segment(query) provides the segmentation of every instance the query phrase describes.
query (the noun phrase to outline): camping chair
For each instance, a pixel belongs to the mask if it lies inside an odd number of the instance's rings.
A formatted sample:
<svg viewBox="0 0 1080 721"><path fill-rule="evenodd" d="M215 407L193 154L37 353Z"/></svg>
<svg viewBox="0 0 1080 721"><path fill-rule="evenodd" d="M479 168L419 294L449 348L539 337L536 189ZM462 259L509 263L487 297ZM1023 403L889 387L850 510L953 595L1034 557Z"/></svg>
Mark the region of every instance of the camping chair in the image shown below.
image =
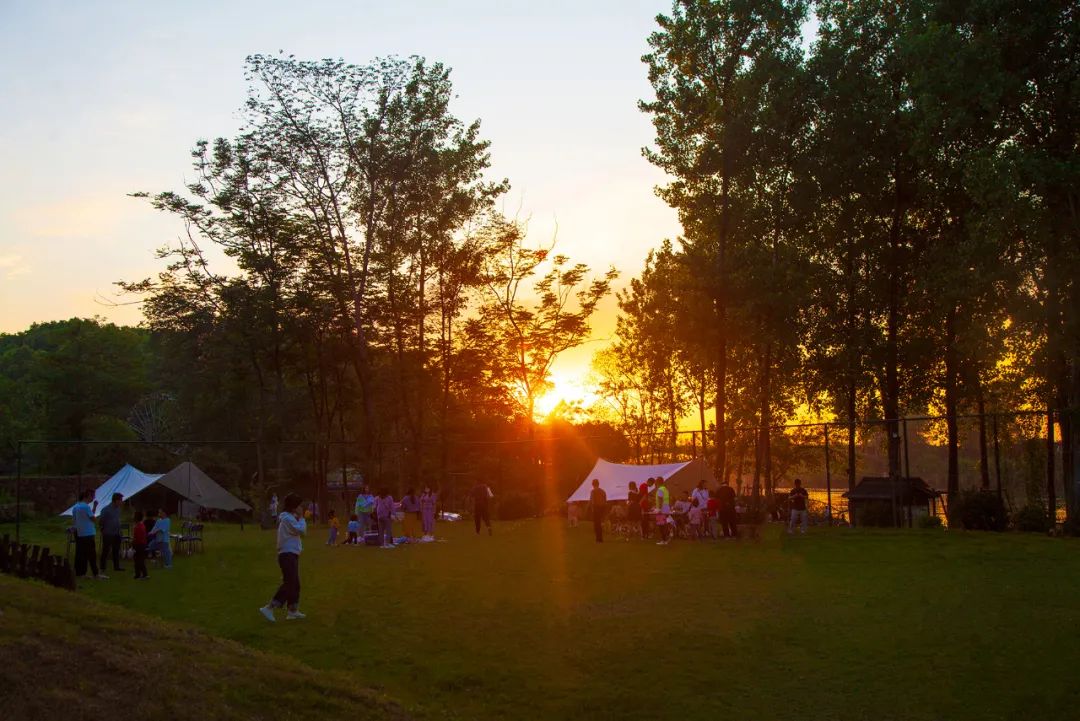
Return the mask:
<svg viewBox="0 0 1080 721"><path fill-rule="evenodd" d="M66 538L67 540L66 557L69 563L71 563L71 550L73 545L75 545L77 537L76 530L74 526L65 529Z"/></svg>
<svg viewBox="0 0 1080 721"><path fill-rule="evenodd" d="M131 544L132 540L131 535L131 523L121 524L121 557L126 559L131 549Z"/></svg>
<svg viewBox="0 0 1080 721"><path fill-rule="evenodd" d="M197 545L199 552L203 550L203 535L204 524L194 524L185 522L178 544L184 546L188 555L194 553Z"/></svg>

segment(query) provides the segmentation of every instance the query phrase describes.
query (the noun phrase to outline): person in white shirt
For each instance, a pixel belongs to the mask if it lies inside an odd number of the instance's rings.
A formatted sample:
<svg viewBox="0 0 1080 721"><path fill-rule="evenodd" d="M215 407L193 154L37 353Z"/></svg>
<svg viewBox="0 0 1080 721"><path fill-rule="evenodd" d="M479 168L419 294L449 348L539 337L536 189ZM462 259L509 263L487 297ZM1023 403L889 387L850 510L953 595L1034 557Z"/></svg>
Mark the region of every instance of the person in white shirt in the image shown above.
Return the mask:
<svg viewBox="0 0 1080 721"><path fill-rule="evenodd" d="M706 488L706 480L700 480L699 483L692 493L692 498L691 503L700 509L703 522L700 526L701 531L705 534L711 535L707 521L707 511L709 499L709 492Z"/></svg>
<svg viewBox="0 0 1080 721"><path fill-rule="evenodd" d="M300 593L299 558L302 548L301 538L306 534L306 523L303 512L303 502L299 495L289 493L284 500L284 511L278 515L277 545L278 561L282 574L282 582L271 601L259 609L260 613L270 621L275 621L274 610L284 607L288 609L286 620L294 620L306 618L298 609Z"/></svg>

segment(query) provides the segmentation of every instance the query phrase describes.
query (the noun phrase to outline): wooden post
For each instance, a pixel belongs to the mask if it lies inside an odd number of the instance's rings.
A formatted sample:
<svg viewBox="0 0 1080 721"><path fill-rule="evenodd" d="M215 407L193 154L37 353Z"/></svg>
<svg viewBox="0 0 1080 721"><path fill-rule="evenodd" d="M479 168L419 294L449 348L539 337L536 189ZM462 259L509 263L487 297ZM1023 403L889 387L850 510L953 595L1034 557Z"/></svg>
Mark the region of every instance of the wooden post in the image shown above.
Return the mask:
<svg viewBox="0 0 1080 721"><path fill-rule="evenodd" d="M1002 497L1001 467L1000 462L999 438L998 427L998 415L996 412L993 416L992 428L993 436L996 485L997 494L1000 500Z"/></svg>

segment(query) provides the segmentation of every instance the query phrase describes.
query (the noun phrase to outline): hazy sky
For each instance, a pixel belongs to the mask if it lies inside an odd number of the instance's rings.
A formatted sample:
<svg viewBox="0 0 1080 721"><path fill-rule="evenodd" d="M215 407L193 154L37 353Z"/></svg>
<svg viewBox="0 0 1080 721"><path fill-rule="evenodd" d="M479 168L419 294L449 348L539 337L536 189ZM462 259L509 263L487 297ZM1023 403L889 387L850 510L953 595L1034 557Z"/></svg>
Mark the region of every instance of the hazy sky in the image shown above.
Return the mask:
<svg viewBox="0 0 1080 721"><path fill-rule="evenodd" d="M599 269L612 263L624 273L620 284L638 272L648 249L679 233L676 215L652 193L663 177L639 153L653 139L649 120L635 105L651 93L641 57L656 14L670 9L668 0L369 2L62 2L0 0L0 137L4 161L0 169L0 332L17 331L36 321L95 315L126 324L140 321L138 306L111 307L102 299L115 299L113 281L144 278L162 266L152 252L177 234L178 224L125 194L137 190L179 189L188 172L189 152L194 140L234 134L245 89L241 67L246 54L285 51L302 58L340 57L359 64L381 55L420 55L450 65L457 98L452 110L464 120L481 118L483 135L492 142L493 178L509 177L513 189L504 202L507 211L531 218L530 235L535 241L549 240L557 224L560 250ZM578 375L597 343L561 363L560 376ZM614 303L609 303L595 328L601 338L611 331Z"/></svg>

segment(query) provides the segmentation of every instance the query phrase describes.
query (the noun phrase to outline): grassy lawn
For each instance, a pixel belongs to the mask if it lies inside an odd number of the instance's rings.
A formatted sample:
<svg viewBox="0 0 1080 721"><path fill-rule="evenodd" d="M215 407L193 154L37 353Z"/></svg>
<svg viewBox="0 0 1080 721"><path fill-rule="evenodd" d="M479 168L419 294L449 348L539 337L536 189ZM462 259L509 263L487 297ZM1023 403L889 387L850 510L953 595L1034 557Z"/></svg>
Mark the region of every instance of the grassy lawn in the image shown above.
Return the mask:
<svg viewBox="0 0 1080 721"><path fill-rule="evenodd" d="M324 547L322 529L308 541L301 561L303 622L269 624L256 611L278 584L273 532L217 526L208 530L206 554L178 558L171 572L151 567L149 583L123 578L84 584L79 594L173 621L334 674L343 703L356 688L375 688L419 718L698 719L992 719L1073 717L1080 698L1073 676L1080 665L1080 646L1073 635L1080 619L1080 546L1078 542L1026 536L929 532L820 531L790 539L771 527L760 543L593 543L590 528L572 529L554 519L496 525L495 537L475 537L465 523L439 526L447 542L387 550ZM29 532L63 551L57 532L36 525ZM337 718L311 707L311 718Z"/></svg>

